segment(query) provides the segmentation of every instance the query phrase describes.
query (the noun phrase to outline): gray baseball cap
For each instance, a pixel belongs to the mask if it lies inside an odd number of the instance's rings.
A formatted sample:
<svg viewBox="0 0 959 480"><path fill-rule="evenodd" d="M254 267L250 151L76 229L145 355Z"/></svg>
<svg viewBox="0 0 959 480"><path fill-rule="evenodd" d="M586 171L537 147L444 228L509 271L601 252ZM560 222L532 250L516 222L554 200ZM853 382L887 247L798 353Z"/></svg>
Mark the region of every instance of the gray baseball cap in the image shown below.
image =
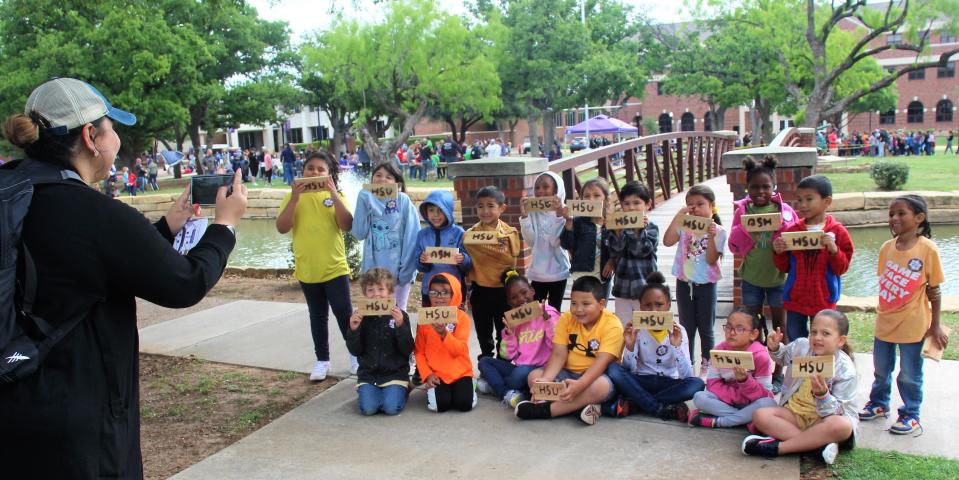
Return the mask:
<svg viewBox="0 0 959 480"><path fill-rule="evenodd" d="M85 82L71 78L55 78L37 87L28 98L25 108L25 114L29 115L34 110L50 123L52 133L65 135L68 131L106 116L119 123L130 126L136 124L136 118L133 114L113 107L107 99L93 86Z"/></svg>

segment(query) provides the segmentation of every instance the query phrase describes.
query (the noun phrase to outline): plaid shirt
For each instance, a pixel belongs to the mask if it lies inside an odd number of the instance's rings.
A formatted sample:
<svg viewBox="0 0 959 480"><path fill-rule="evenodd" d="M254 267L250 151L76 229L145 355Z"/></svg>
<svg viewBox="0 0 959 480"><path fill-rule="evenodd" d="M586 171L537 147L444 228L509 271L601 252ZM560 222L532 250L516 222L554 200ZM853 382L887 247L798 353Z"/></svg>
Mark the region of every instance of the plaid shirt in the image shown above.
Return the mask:
<svg viewBox="0 0 959 480"><path fill-rule="evenodd" d="M611 231L607 231L605 242L610 252L610 259L614 262L616 279L612 291L613 296L620 298L637 299L642 289L646 284L646 276L657 269L657 259L656 250L658 245L659 235L658 226L651 222L645 228L637 231L632 229L623 231L618 235Z"/></svg>

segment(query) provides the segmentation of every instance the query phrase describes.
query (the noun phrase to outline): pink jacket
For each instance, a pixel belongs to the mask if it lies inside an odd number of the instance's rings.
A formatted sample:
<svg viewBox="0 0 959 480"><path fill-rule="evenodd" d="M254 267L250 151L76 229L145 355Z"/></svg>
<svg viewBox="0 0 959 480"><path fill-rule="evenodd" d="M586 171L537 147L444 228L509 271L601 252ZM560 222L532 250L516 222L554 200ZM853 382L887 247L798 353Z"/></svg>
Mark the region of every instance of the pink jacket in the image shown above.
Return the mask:
<svg viewBox="0 0 959 480"><path fill-rule="evenodd" d="M735 202L735 210L731 230L727 241L730 250L734 255L745 257L748 252L753 248L755 242L749 232L746 231L741 222L741 216L746 214L746 209L748 204L752 203L752 199L748 196ZM782 222L778 230L773 234L772 239L776 239L790 226L799 220L798 214L795 211L788 203L784 203L779 193L775 193L771 198L772 202L780 205L780 210Z"/></svg>
<svg viewBox="0 0 959 480"><path fill-rule="evenodd" d="M736 406L745 406L763 397L774 398L774 394L770 391L772 378L773 363L765 346L758 341L754 341L746 350L752 352L756 369L748 373L746 380L742 382L736 381L733 370L729 369L720 370L711 365L708 370L707 375L706 390L712 393L725 403ZM731 350L729 344L725 340L713 348L717 350Z"/></svg>
<svg viewBox="0 0 959 480"><path fill-rule="evenodd" d="M542 366L546 364L551 354L553 345L553 335L560 313L551 306L545 305L544 317L537 318L519 326L515 332L504 330L502 337L506 347L507 356L517 365L529 365Z"/></svg>

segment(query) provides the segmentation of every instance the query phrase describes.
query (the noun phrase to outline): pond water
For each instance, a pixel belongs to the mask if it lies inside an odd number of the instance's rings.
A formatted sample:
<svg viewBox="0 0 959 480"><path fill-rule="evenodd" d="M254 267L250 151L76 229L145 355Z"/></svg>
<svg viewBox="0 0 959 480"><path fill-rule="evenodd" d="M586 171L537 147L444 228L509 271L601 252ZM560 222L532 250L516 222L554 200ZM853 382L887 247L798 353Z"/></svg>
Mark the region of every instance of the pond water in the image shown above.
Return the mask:
<svg viewBox="0 0 959 480"><path fill-rule="evenodd" d="M878 278L876 274L879 250L884 242L892 238L888 227L870 227L866 228L849 228L855 248L853 259L849 270L842 278L842 294L850 296L873 296L878 294ZM938 245L946 281L941 287L943 295L959 296L959 225L933 225L933 239Z"/></svg>

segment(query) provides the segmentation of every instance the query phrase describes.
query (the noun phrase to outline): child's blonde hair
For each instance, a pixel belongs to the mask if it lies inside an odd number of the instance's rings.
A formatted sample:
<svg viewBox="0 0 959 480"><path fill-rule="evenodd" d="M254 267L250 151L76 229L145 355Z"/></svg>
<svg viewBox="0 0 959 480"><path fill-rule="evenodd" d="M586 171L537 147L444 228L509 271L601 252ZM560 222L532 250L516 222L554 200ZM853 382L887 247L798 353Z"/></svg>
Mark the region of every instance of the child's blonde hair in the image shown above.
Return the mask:
<svg viewBox="0 0 959 480"><path fill-rule="evenodd" d="M381 284L385 285L390 292L393 292L395 284L395 280L391 272L384 268L373 268L368 271L361 277L360 282L361 289L365 291L367 287Z"/></svg>

